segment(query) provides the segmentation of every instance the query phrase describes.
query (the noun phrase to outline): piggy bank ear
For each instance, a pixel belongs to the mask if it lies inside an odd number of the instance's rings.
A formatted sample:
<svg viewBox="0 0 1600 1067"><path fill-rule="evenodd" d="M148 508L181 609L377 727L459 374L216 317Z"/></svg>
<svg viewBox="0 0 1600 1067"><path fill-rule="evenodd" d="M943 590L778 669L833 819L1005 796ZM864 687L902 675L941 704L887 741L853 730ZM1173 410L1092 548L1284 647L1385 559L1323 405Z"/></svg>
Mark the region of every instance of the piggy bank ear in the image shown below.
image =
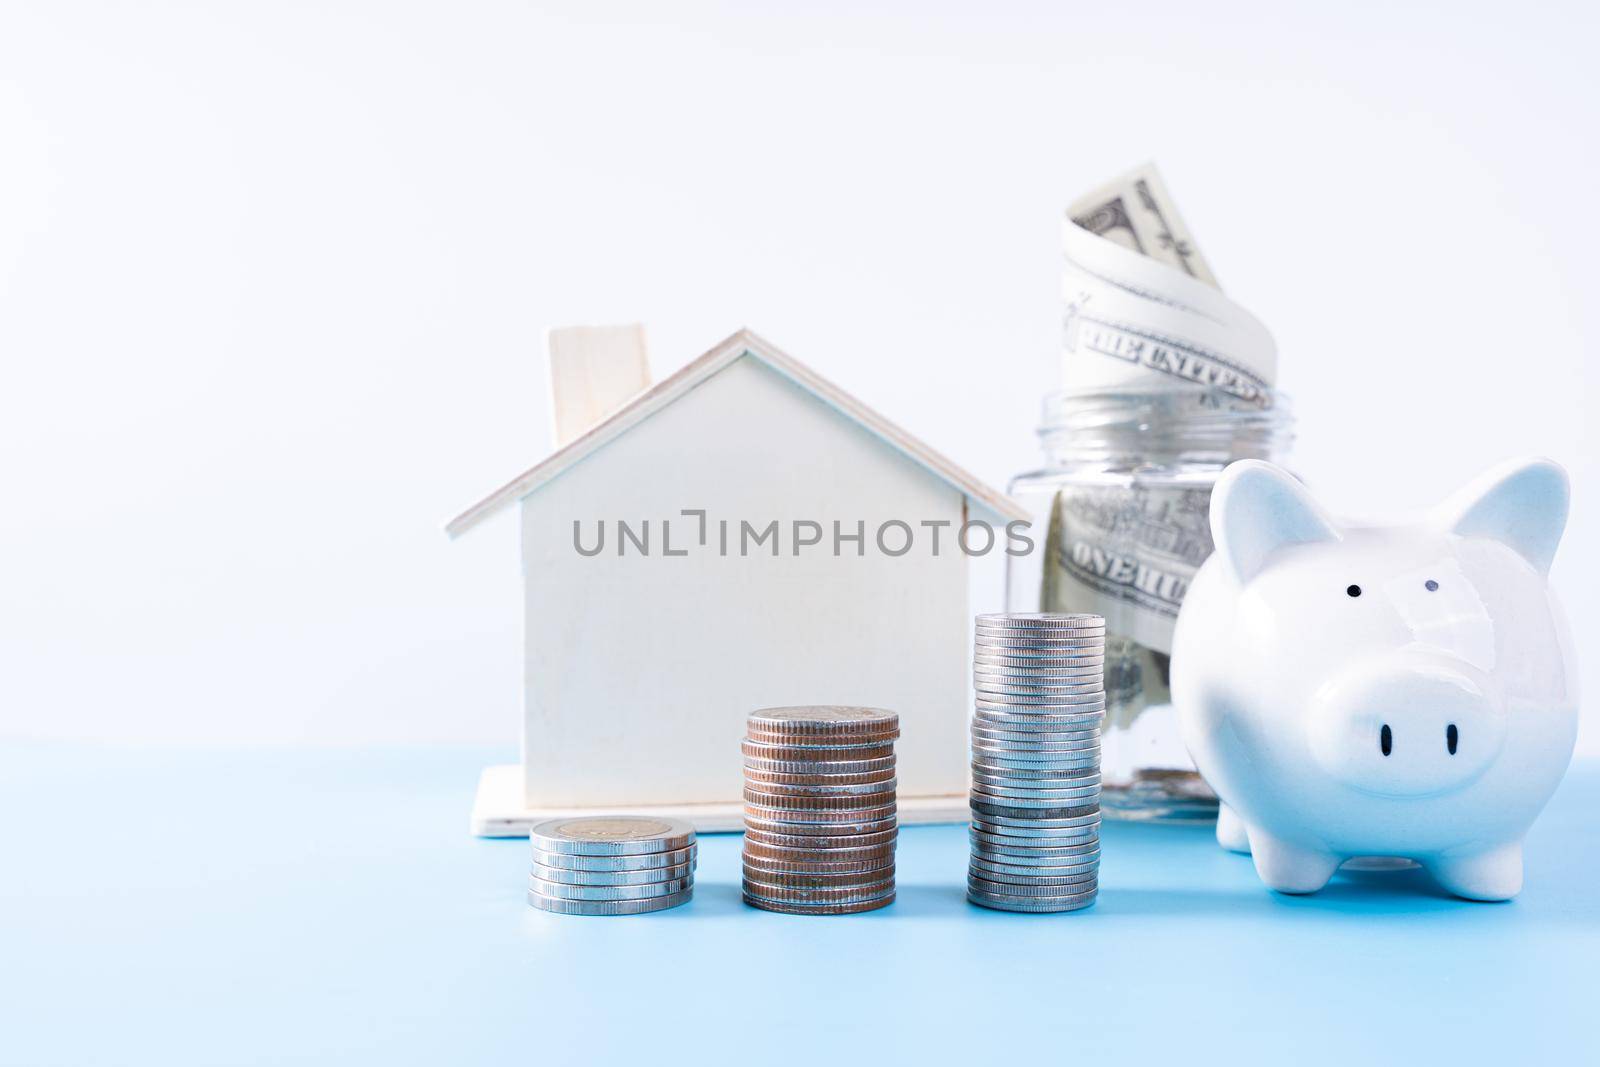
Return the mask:
<svg viewBox="0 0 1600 1067"><path fill-rule="evenodd" d="M1545 458L1509 462L1493 468L1442 504L1438 513L1445 527L1459 536L1492 539L1512 549L1542 573L1547 574L1564 530L1569 510L1570 491L1568 476L1561 466Z"/></svg>
<svg viewBox="0 0 1600 1067"><path fill-rule="evenodd" d="M1274 465L1256 460L1241 460L1227 467L1214 487L1211 502L1211 526L1217 553L1238 585L1248 583L1280 548L1296 544L1341 540L1341 536L1335 524L1295 478Z"/></svg>

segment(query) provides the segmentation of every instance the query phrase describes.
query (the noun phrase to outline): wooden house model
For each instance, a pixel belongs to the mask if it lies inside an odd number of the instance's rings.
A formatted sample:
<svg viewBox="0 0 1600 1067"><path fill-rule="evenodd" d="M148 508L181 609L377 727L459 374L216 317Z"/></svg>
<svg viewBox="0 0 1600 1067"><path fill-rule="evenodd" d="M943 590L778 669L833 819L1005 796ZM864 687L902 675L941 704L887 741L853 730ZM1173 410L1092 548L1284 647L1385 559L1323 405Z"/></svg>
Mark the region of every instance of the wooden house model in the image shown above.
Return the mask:
<svg viewBox="0 0 1600 1067"><path fill-rule="evenodd" d="M520 836L538 819L582 811L666 813L688 818L704 831L740 827L744 720L754 708L794 704L849 704L893 708L903 724L897 748L900 818L905 822L955 820L965 817L970 645L969 568L989 529L1002 553L1008 523L1027 519L1022 509L756 335L741 330L661 383L649 388L641 344L603 332L551 340L560 448L452 520L447 531L457 537L512 504L519 505L525 600L525 697L521 765L488 768L481 779L471 827L480 836ZM605 415L590 427L572 424L586 412Z"/></svg>

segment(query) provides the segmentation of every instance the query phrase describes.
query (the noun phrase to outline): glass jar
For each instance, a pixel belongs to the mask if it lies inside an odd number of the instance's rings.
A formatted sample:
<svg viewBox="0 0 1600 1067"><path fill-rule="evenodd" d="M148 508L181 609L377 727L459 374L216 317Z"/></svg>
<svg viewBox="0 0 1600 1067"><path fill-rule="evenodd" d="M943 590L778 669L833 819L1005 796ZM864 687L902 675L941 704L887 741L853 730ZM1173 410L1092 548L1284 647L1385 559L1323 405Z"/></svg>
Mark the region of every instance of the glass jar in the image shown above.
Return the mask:
<svg viewBox="0 0 1600 1067"><path fill-rule="evenodd" d="M1210 493L1226 464L1245 457L1281 461L1292 443L1293 416L1283 395L1248 401L1218 390L1153 387L1112 391L1063 391L1047 396L1040 431L1046 465L1013 479L1008 490L1033 514L1034 551L1008 559L1007 611L1094 612L1106 617L1105 706L1102 759L1102 809L1108 817L1192 823L1216 818L1217 798L1196 771L1183 745L1169 693L1169 657L1174 622L1191 578L1213 548L1209 524Z"/></svg>

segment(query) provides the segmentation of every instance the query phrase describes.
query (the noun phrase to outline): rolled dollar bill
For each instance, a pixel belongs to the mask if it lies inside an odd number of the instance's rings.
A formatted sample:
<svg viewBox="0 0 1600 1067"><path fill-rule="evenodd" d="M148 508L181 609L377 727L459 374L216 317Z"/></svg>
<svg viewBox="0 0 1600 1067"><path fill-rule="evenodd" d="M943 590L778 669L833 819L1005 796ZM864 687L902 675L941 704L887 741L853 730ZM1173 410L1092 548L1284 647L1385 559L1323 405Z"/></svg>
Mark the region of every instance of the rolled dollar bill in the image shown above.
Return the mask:
<svg viewBox="0 0 1600 1067"><path fill-rule="evenodd" d="M1065 311L1063 385L1074 390L1141 389L1164 385L1218 389L1253 403L1269 404L1276 373L1276 346L1269 332L1252 314L1222 294L1154 166L1149 163L1081 197L1069 207L1063 229Z"/></svg>

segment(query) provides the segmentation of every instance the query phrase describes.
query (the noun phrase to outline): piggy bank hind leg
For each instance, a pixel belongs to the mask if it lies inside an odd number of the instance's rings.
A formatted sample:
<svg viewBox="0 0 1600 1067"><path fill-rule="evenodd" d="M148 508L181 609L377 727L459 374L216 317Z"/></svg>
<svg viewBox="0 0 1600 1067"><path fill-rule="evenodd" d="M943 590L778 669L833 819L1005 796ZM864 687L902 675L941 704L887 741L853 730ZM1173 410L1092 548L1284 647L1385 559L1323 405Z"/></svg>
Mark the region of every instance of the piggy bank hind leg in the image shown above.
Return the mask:
<svg viewBox="0 0 1600 1067"><path fill-rule="evenodd" d="M1315 892L1323 888L1338 869L1342 858L1331 853L1291 844L1257 829L1248 828L1248 842L1257 872L1263 882L1271 889L1288 894L1303 894Z"/></svg>
<svg viewBox="0 0 1600 1067"><path fill-rule="evenodd" d="M1247 829L1244 823L1226 802L1220 802L1216 830L1216 837L1219 845L1225 849L1236 853L1250 854L1250 846Z"/></svg>
<svg viewBox="0 0 1600 1067"><path fill-rule="evenodd" d="M1523 884L1523 866L1522 843L1518 841L1489 850L1468 855L1446 855L1424 860L1423 865L1441 886L1457 896L1480 901L1505 901L1517 895Z"/></svg>

